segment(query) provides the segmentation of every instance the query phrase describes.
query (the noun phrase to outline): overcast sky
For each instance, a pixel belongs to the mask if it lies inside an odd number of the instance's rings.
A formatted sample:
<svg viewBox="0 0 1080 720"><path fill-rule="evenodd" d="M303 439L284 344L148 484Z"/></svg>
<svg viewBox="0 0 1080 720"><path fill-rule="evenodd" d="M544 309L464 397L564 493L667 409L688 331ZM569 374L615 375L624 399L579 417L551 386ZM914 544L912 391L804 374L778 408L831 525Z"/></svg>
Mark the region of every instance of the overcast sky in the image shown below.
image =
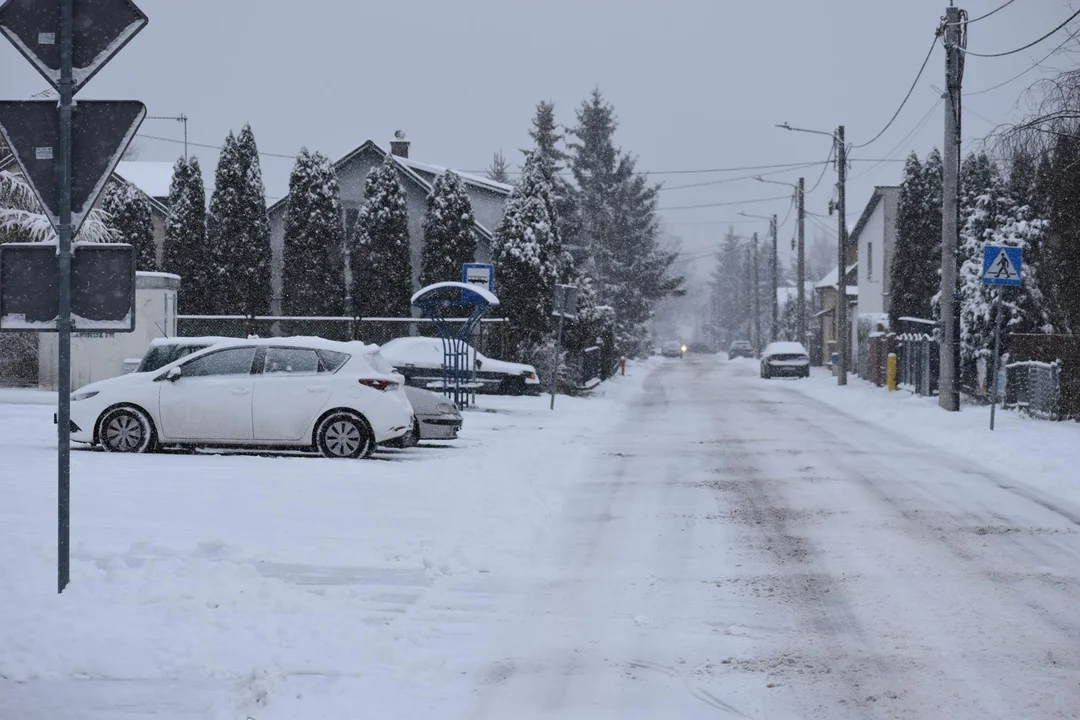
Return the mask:
<svg viewBox="0 0 1080 720"><path fill-rule="evenodd" d="M598 85L619 114L618 143L637 154L641 170L690 170L823 160L829 150L829 138L774 129L776 122L829 131L843 122L849 142L863 143L880 130L900 103L928 50L945 4L939 0L552 0L542 2L494 0L137 0L151 24L87 86L80 98L142 99L152 115L187 114L191 141L218 145L229 129L251 122L261 152L292 154L305 145L337 159L370 137L385 147L396 129L408 133L414 159L464 170L482 170L499 148L517 164L536 102L553 99L559 122L572 126L576 106ZM1066 0L1016 0L1009 8L970 26L969 48L983 53L1010 50L1034 40L1072 14ZM766 231L766 223L740 219L737 212L786 215L787 199L739 206L662 211L668 229L682 238L689 268L705 268L709 263L691 261L717 245L730 219L740 232ZM852 154L852 158L884 158L921 120L940 97L945 57L939 45L907 107L881 140ZM1040 74L1037 69L998 90L965 99L964 140L980 138L1009 117L1022 90ZM697 188L664 190L662 207L739 201L788 194L787 188L747 180ZM968 59L964 91L976 91L1010 78L1044 56L1067 36L1064 30L1033 49L1002 59ZM901 163L854 163L848 188L848 213L854 223L876 184L897 184ZM7 43L0 43L0 98L24 98L45 88L44 82ZM919 131L890 155L902 159L911 148L922 154L942 141L943 116L939 105ZM285 194L291 161L264 156L262 164L268 197ZM173 160L183 151L179 144L141 138L139 160ZM818 189L807 198L807 210L824 214L836 175L830 167ZM657 175L668 186L699 183L748 173ZM181 139L177 122L147 120L141 134ZM975 0L964 6L972 19L1001 4L1002 0ZM209 176L218 157L214 149L195 149ZM792 238L793 218L780 231L781 246ZM794 182L800 170L770 177ZM812 186L821 170L802 170Z"/></svg>

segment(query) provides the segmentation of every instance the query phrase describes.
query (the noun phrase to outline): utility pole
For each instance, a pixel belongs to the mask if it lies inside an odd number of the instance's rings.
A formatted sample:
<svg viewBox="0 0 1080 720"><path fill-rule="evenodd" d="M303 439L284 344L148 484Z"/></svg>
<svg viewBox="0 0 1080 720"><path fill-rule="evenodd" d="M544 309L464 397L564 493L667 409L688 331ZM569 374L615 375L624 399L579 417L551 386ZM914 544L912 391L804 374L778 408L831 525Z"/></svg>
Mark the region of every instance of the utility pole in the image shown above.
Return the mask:
<svg viewBox="0 0 1080 720"><path fill-rule="evenodd" d="M772 273L772 324L770 336L772 342L778 341L779 318L778 281L778 255L777 236L778 232L777 221L777 214L772 214L770 224L772 236L772 265L771 269Z"/></svg>
<svg viewBox="0 0 1080 720"><path fill-rule="evenodd" d="M847 318L846 257L847 235L845 209L846 156L845 129L842 124L836 131L838 174L838 195L837 208L839 217L838 236L838 291L836 308L839 358L837 373L837 384L842 386L847 384L849 332Z"/></svg>
<svg viewBox="0 0 1080 720"><path fill-rule="evenodd" d="M962 27L960 23L962 11L956 7L951 6L946 9L945 21L946 83L945 122L943 152L943 189L940 299L939 311L941 324L939 406L949 411L958 411L960 407L959 376L959 308L957 280L958 212L958 176L960 157L960 107L962 68L962 59L960 51Z"/></svg>
<svg viewBox="0 0 1080 720"><path fill-rule="evenodd" d="M754 231L752 239L753 265L753 319L755 356L760 356L761 347L760 306L759 277L759 264L758 233Z"/></svg>
<svg viewBox="0 0 1080 720"><path fill-rule="evenodd" d="M805 215L804 202L804 178L800 177L798 180L796 200L797 204L797 301L798 305L797 320L797 342L806 343L806 334L807 328L806 324L805 291L805 254L804 243L805 239L804 232Z"/></svg>

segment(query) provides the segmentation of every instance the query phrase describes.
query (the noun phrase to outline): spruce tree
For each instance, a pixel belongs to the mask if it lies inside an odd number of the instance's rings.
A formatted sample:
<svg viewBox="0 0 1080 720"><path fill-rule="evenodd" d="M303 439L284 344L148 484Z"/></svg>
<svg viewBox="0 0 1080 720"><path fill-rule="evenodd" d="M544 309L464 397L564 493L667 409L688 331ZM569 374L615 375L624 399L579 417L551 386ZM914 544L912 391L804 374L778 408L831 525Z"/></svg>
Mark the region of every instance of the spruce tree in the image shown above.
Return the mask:
<svg viewBox="0 0 1080 720"><path fill-rule="evenodd" d="M298 155L291 174L284 227L282 307L284 314L292 316L318 316L337 315L352 309L344 306L344 228L337 176L328 158L317 152L311 153L305 146Z"/></svg>
<svg viewBox="0 0 1080 720"><path fill-rule="evenodd" d="M357 220L352 254L353 298L359 315L383 317L407 317L412 313L410 304L412 289L411 252L405 191L398 178L398 166L392 155L387 154L383 162L371 170L365 182L364 203Z"/></svg>
<svg viewBox="0 0 1080 720"><path fill-rule="evenodd" d="M423 241L421 258L420 285L424 286L443 281L455 281L461 278L463 264L474 261L476 250L475 221L471 204L467 191L459 176L450 170L435 179L432 191L428 196L423 226Z"/></svg>
<svg viewBox="0 0 1080 720"><path fill-rule="evenodd" d="M259 315L269 312L271 296L271 253L269 223L257 147L250 126L246 124L237 137L229 133L223 146L215 176L215 186L211 201L207 224L212 257L209 286L210 303L214 312Z"/></svg>
<svg viewBox="0 0 1080 720"><path fill-rule="evenodd" d="M1003 210L1008 201L1004 181L998 169L985 154L966 156L961 171L961 223L959 253L961 266L959 274L960 290L961 344L960 351L964 384L973 386L978 358L989 358L993 327L990 294L982 282L983 248L988 242L992 242L998 227L1002 221Z"/></svg>
<svg viewBox="0 0 1080 720"><path fill-rule="evenodd" d="M206 235L206 194L200 166L196 156L186 160L181 157L175 164L169 195L169 212L165 225L165 236L163 254L163 271L180 275L181 281L178 296L178 311L187 314L204 314L209 312L207 289L208 273L213 261Z"/></svg>
<svg viewBox="0 0 1080 720"><path fill-rule="evenodd" d="M108 216L108 224L114 233L115 241L133 245L136 267L140 271L157 271L157 266L151 205L148 197L132 184L117 178L109 182L104 194L101 208Z"/></svg>
<svg viewBox="0 0 1080 720"><path fill-rule="evenodd" d="M502 152L497 150L493 155L492 163L486 171L487 178L495 182L506 184L510 184L509 166Z"/></svg>
<svg viewBox="0 0 1080 720"><path fill-rule="evenodd" d="M613 110L597 88L579 109L573 135L571 169L577 184L575 196L576 216L580 222L576 244L585 250L588 268L596 279L601 300L614 307L621 345L630 354L638 352L647 334L646 324L653 305L664 297L682 294L682 278L671 274L677 253L662 248L656 214L658 186L649 184L644 176L636 172L636 158L615 148L613 137L617 124Z"/></svg>
<svg viewBox="0 0 1080 720"><path fill-rule="evenodd" d="M498 286L502 289L500 309L509 321L512 352L516 358L524 358L533 347L543 341L548 331L555 284L559 281L563 269L561 253L548 207L549 187L537 160L530 156L526 160L522 176L507 200L503 217L493 240L492 256L496 269Z"/></svg>

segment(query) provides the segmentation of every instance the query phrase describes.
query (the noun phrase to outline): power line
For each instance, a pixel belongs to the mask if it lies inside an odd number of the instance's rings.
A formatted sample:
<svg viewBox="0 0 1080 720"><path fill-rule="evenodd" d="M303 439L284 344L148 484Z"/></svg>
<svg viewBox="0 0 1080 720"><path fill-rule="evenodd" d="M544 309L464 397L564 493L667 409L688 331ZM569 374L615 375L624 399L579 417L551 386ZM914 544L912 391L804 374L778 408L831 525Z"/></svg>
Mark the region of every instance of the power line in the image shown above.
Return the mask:
<svg viewBox="0 0 1080 720"><path fill-rule="evenodd" d="M853 149L861 149L871 144L881 137L892 125L910 98L914 89L921 78L937 44L937 36L936 33L932 40L930 47L914 80L899 106L889 121L875 136L865 143L853 145Z"/></svg>
<svg viewBox="0 0 1080 720"><path fill-rule="evenodd" d="M826 173L827 172L829 163L835 151L835 144L834 142L824 163L824 166L818 179L810 189L804 192L804 195L807 194L813 193L820 184Z"/></svg>
<svg viewBox="0 0 1080 720"><path fill-rule="evenodd" d="M976 53L965 48L956 48L961 52L967 55L983 58L995 58L1008 56L1028 49L1048 38L1055 33L1064 27L1075 18L1080 15L1079 9L1059 25L1038 39L1019 48L1005 52L988 54Z"/></svg>
<svg viewBox="0 0 1080 720"><path fill-rule="evenodd" d="M781 170L777 170L712 181L673 186L664 186L659 189L662 191L667 191L710 186L759 178L760 177L781 174L804 168L816 166L820 164L826 164L828 161L820 162L808 163Z"/></svg>
<svg viewBox="0 0 1080 720"><path fill-rule="evenodd" d="M920 131L926 124L932 115L943 102L943 98L939 97L933 105L908 134L890 150L886 154L886 158L891 159L894 153L904 145ZM871 172L882 164L882 162L876 162L868 168L853 176L852 180L857 179Z"/></svg>
<svg viewBox="0 0 1080 720"><path fill-rule="evenodd" d="M968 97L980 95L1000 88L1018 79L1032 70L1039 66L1059 51L1071 40L1077 37L1080 32L1080 28L1073 32L1061 43L1046 55L1018 74L998 84L972 92L963 93L962 97Z"/></svg>
<svg viewBox="0 0 1080 720"><path fill-rule="evenodd" d="M137 137L158 141L181 144L185 144L183 140L179 140L137 133ZM256 154L260 156L295 160L297 155L291 155L272 153L260 151ZM196 147L218 150L223 148L219 145L215 145L192 142L186 144Z"/></svg>
<svg viewBox="0 0 1080 720"><path fill-rule="evenodd" d="M789 196L775 196L773 197L752 199L748 200L734 201L693 205L662 207L656 209L659 211L679 210L705 208L729 206L768 202L779 200L789 199Z"/></svg>
<svg viewBox="0 0 1080 720"><path fill-rule="evenodd" d="M1004 9L1017 0L1007 0L1004 4L988 12L983 15L973 19L967 20L956 24L963 25L967 25L987 18Z"/></svg>

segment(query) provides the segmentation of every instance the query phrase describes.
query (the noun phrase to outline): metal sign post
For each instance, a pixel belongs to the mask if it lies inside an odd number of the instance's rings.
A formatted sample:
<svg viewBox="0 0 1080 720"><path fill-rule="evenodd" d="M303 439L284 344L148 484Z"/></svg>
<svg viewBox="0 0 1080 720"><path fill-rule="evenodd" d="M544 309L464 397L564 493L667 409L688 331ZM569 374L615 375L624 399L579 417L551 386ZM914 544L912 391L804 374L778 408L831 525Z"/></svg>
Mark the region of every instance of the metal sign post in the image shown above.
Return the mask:
<svg viewBox="0 0 1080 720"><path fill-rule="evenodd" d="M130 0L7 0L0 8L0 34L4 35L59 94L58 118L55 103L4 103L0 110L0 128L25 177L57 233L57 311L54 328L58 333L58 592L62 592L70 580L70 416L72 304L72 241L146 112L142 103L87 103L88 109L97 106L104 114L80 107L77 121L73 97L149 20ZM80 126L84 131L81 143L75 143ZM118 127L117 118L127 116L128 122Z"/></svg>
<svg viewBox="0 0 1080 720"><path fill-rule="evenodd" d="M566 317L573 319L576 315L578 290L576 286L558 284L556 286L553 307L553 314L559 317L557 340L553 354L551 383L550 410L554 409L556 391L558 380L559 356L561 351L564 323Z"/></svg>
<svg viewBox="0 0 1080 720"><path fill-rule="evenodd" d="M988 245L984 247L983 272L983 285L998 285L998 290L995 305L996 318L993 360L990 424L990 431L994 430L999 381L1000 349L1000 339L1003 319L1002 306L1004 287L1019 287L1022 283L1022 249L1008 246Z"/></svg>

